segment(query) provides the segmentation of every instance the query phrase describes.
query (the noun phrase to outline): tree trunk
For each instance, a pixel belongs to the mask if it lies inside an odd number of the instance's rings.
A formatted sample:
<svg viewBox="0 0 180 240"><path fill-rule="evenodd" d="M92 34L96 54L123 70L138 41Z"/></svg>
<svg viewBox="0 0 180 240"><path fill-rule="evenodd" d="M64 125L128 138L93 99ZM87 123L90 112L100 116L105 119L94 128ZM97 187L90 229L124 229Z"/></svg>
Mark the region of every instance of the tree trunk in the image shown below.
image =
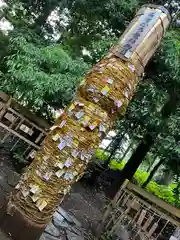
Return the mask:
<svg viewBox="0 0 180 240"><path fill-rule="evenodd" d="M152 165L150 163L146 171L149 172L151 169Z"/></svg>
<svg viewBox="0 0 180 240"><path fill-rule="evenodd" d="M145 135L143 140L138 146L127 163L122 171L123 172L119 172L116 177L107 193L109 197L113 198L117 192L124 181L126 179L132 180L133 176L142 162L143 162L144 158L154 144L159 133L166 127L168 118L169 118L172 113L176 110L179 99L174 90L171 92L168 100L163 107L161 111L162 116L162 120L160 125L159 125L154 133L148 132Z"/></svg>
<svg viewBox="0 0 180 240"><path fill-rule="evenodd" d="M40 28L40 27L44 26L44 25L46 22L52 11L54 10L56 6L52 6L51 8L47 7L46 7L42 13L35 21L34 27L36 28L36 27Z"/></svg>
<svg viewBox="0 0 180 240"><path fill-rule="evenodd" d="M146 172L150 172L151 168L152 168L154 163L158 157L158 154L157 153L153 155L153 161L150 160L148 163L148 168L147 166ZM144 160L147 161L147 159ZM147 157L147 156L146 155L146 157Z"/></svg>
<svg viewBox="0 0 180 240"><path fill-rule="evenodd" d="M123 139L126 133L125 131L124 133L119 135L119 132L115 139L112 143L112 147L111 152L107 160L108 161L105 161L104 165L103 163L104 168L108 168L109 164L112 159L112 158L115 154L119 147L122 142ZM114 145L113 143L114 141Z"/></svg>
<svg viewBox="0 0 180 240"><path fill-rule="evenodd" d="M106 170L108 167L111 160L114 155L116 150L118 149L121 142L126 132L125 132L121 135L119 135L119 131L115 137L115 139L111 142L115 141L115 145L112 147L111 152L108 158L102 165L102 168L95 168L97 169L93 169L93 171L91 175L86 181L87 184L91 186L95 185L102 172L102 169L103 168L104 169Z"/></svg>
<svg viewBox="0 0 180 240"><path fill-rule="evenodd" d="M95 149L102 140L102 136L112 128L115 122L119 117L124 115L134 92L140 76L143 72L142 63L144 67L159 45L156 28L163 35L163 30L167 28L169 24L168 16L161 10L154 7L143 7L129 27L116 47L111 50L107 57L98 63L94 67L86 76L84 81L81 85L73 102L65 109L64 113L56 122L42 144L41 150L36 153L34 161L29 167L26 173L22 176L20 181L11 195L7 207L7 217L4 218L2 226L15 240L35 240L39 238L39 234L51 219L54 212L69 191L72 185L81 178L87 165L93 154ZM144 14L144 29L142 29L142 17ZM134 29L134 23L136 32L132 33L132 29ZM141 61L137 60L137 53ZM148 47L144 50L144 44ZM151 23L146 24L147 20ZM149 37L151 40L149 44Z"/></svg>
<svg viewBox="0 0 180 240"><path fill-rule="evenodd" d="M46 3L42 10L40 15L39 15L37 19L35 19L35 22L31 27L36 29L37 33L39 33L42 26L44 26L48 18L52 12L52 11L56 9L56 7L60 5L61 4L57 1L52 1L50 2L46 2Z"/></svg>
<svg viewBox="0 0 180 240"><path fill-rule="evenodd" d="M151 170L150 174L146 180L142 185L143 188L145 188L149 183L153 177L156 172L163 163L165 160L163 157L154 167L152 171Z"/></svg>
<svg viewBox="0 0 180 240"><path fill-rule="evenodd" d="M122 157L121 156L121 161L124 160L124 159L130 150L131 149L133 148L134 143L133 139L125 151Z"/></svg>
<svg viewBox="0 0 180 240"><path fill-rule="evenodd" d="M159 184L168 186L172 181L173 177L174 177L174 173L168 168L169 169L164 170L162 175L160 179L158 180Z"/></svg>

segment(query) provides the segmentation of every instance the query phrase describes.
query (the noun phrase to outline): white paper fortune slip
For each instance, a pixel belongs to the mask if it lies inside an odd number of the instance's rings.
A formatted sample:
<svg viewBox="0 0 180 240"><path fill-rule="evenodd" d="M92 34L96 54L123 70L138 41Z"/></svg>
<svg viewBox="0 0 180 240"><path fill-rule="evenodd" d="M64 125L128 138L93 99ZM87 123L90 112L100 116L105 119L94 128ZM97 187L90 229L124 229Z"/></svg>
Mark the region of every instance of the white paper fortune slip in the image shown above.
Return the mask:
<svg viewBox="0 0 180 240"><path fill-rule="evenodd" d="M129 82L128 85L128 86L130 90L132 90L132 86Z"/></svg>
<svg viewBox="0 0 180 240"><path fill-rule="evenodd" d="M101 123L99 126L99 131L102 132L106 132L106 130L105 126Z"/></svg>
<svg viewBox="0 0 180 240"><path fill-rule="evenodd" d="M116 99L115 104L119 109L121 107L123 103L122 102L121 100L117 100Z"/></svg>
<svg viewBox="0 0 180 240"><path fill-rule="evenodd" d="M71 154L75 159L78 155L80 153L75 149L74 149Z"/></svg>
<svg viewBox="0 0 180 240"><path fill-rule="evenodd" d="M39 192L40 188L39 190L39 186L35 185L32 185L30 191L30 192L34 194Z"/></svg>
<svg viewBox="0 0 180 240"><path fill-rule="evenodd" d="M72 173L68 172L64 175L64 179L68 181L69 180L73 180L74 179L74 175Z"/></svg>
<svg viewBox="0 0 180 240"><path fill-rule="evenodd" d="M32 150L29 155L32 159L35 158L36 152L35 150Z"/></svg>
<svg viewBox="0 0 180 240"><path fill-rule="evenodd" d="M70 135L66 135L65 137L64 135L64 140L65 140L68 147L71 147L72 145L73 140L71 136Z"/></svg>
<svg viewBox="0 0 180 240"><path fill-rule="evenodd" d="M63 163L59 162L58 163L57 162L55 166L59 168L59 169L63 169L64 165Z"/></svg>
<svg viewBox="0 0 180 240"><path fill-rule="evenodd" d="M68 192L69 192L71 187L69 185L67 188L63 189L63 192L65 196Z"/></svg>
<svg viewBox="0 0 180 240"><path fill-rule="evenodd" d="M129 93L126 91L124 91L124 94L126 98L129 98Z"/></svg>
<svg viewBox="0 0 180 240"><path fill-rule="evenodd" d="M64 149L67 145L67 142L63 140L61 140L60 145L59 143L58 147L60 151Z"/></svg>
<svg viewBox="0 0 180 240"><path fill-rule="evenodd" d="M20 189L21 184L19 182L15 187L15 189Z"/></svg>
<svg viewBox="0 0 180 240"><path fill-rule="evenodd" d="M84 112L82 111L80 111L76 113L75 116L78 120L82 117L84 116Z"/></svg>
<svg viewBox="0 0 180 240"><path fill-rule="evenodd" d="M77 171L73 171L72 175L73 173L73 176L77 176L78 174L78 172Z"/></svg>
<svg viewBox="0 0 180 240"><path fill-rule="evenodd" d="M84 103L82 103L78 101L77 100L76 105L80 106L78 107L83 107L84 105Z"/></svg>
<svg viewBox="0 0 180 240"><path fill-rule="evenodd" d="M98 138L99 136L101 139L102 135L102 132L99 132L98 134Z"/></svg>
<svg viewBox="0 0 180 240"><path fill-rule="evenodd" d="M51 127L50 130L52 131L58 127L59 126L55 125Z"/></svg>
<svg viewBox="0 0 180 240"><path fill-rule="evenodd" d="M85 153L82 151L80 154L80 158L82 161L85 160Z"/></svg>
<svg viewBox="0 0 180 240"><path fill-rule="evenodd" d="M92 130L94 130L97 126L98 125L97 122L94 122L88 127Z"/></svg>
<svg viewBox="0 0 180 240"><path fill-rule="evenodd" d="M105 82L111 84L113 84L113 79L109 78L105 78L104 81Z"/></svg>
<svg viewBox="0 0 180 240"><path fill-rule="evenodd" d="M128 50L124 56L128 58L132 55L132 51L129 50L129 52Z"/></svg>
<svg viewBox="0 0 180 240"><path fill-rule="evenodd" d="M45 175L43 177L44 180L48 181L51 177L53 173L52 172L49 172L45 173Z"/></svg>
<svg viewBox="0 0 180 240"><path fill-rule="evenodd" d="M53 141L57 141L59 139L59 135L57 134L53 136L52 139Z"/></svg>
<svg viewBox="0 0 180 240"><path fill-rule="evenodd" d="M135 70L135 66L132 64L128 63L129 70L130 69L133 73Z"/></svg>
<svg viewBox="0 0 180 240"><path fill-rule="evenodd" d="M99 99L95 97L93 97L94 102L97 103L99 102Z"/></svg>
<svg viewBox="0 0 180 240"><path fill-rule="evenodd" d="M33 202L38 202L36 201L40 199L40 196L37 195L33 195L32 197L31 195L31 198Z"/></svg>
<svg viewBox="0 0 180 240"><path fill-rule="evenodd" d="M107 86L105 86L101 91L102 95L107 95L107 94L110 90L111 89Z"/></svg>
<svg viewBox="0 0 180 240"><path fill-rule="evenodd" d="M23 196L25 198L29 195L29 191L28 190L24 188L24 190L23 188L21 192Z"/></svg>
<svg viewBox="0 0 180 240"><path fill-rule="evenodd" d="M43 199L39 199L36 204L37 208L41 211L47 206L47 202Z"/></svg>
<svg viewBox="0 0 180 240"><path fill-rule="evenodd" d="M59 128L63 128L66 123L66 120L64 120L60 123Z"/></svg>
<svg viewBox="0 0 180 240"><path fill-rule="evenodd" d="M36 172L37 176L41 177L41 172L38 170L36 170Z"/></svg>
<svg viewBox="0 0 180 240"><path fill-rule="evenodd" d="M89 116L84 116L84 118L82 122L82 123L84 127L88 126L88 125L90 118Z"/></svg>
<svg viewBox="0 0 180 240"><path fill-rule="evenodd" d="M71 159L69 158L65 161L64 166L66 166L67 168L71 166L73 165L71 164L73 164Z"/></svg>
<svg viewBox="0 0 180 240"><path fill-rule="evenodd" d="M66 172L64 170L60 170L56 172L55 175L59 178Z"/></svg>

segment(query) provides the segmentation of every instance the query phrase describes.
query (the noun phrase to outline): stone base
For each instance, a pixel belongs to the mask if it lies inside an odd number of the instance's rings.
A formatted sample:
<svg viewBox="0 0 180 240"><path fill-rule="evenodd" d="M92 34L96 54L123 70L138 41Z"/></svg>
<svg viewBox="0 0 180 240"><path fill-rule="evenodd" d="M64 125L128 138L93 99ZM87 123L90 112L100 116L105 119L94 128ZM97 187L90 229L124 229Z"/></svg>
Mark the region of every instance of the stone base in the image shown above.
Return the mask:
<svg viewBox="0 0 180 240"><path fill-rule="evenodd" d="M1 210L4 214L2 219L1 217L1 223L0 227L4 233L5 232L8 236L11 236L13 240L38 240L40 237L46 226L44 225L38 226L40 225L34 225L34 224L29 222L21 213L20 211L16 210L13 214L13 216L7 214L6 211L6 206L5 204Z"/></svg>

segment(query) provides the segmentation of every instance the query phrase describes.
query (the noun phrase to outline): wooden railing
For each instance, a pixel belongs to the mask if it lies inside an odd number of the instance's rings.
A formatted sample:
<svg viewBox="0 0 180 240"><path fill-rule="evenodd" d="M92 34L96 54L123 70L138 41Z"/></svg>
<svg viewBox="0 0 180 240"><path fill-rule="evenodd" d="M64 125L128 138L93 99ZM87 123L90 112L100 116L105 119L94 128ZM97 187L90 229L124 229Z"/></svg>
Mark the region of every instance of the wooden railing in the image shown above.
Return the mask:
<svg viewBox="0 0 180 240"><path fill-rule="evenodd" d="M156 197L137 186L126 180L117 194L107 207L102 221L99 226L98 231L98 239L118 239L122 233L122 229L129 234L129 239L135 240L136 239L158 239L156 240L165 239L169 239L175 230L176 228L180 226L180 210Z"/></svg>
<svg viewBox="0 0 180 240"><path fill-rule="evenodd" d="M47 131L50 127L48 123L43 119L38 117L31 112L26 108L22 106L14 99L9 96L4 92L0 92L0 128L4 130L4 134L1 133L0 140L1 142L5 142L10 136L12 144L10 151L14 150L17 145L20 141L24 142L26 146L24 152L27 158L33 158L34 154L35 154L36 150L40 149L40 146L44 138L47 134Z"/></svg>

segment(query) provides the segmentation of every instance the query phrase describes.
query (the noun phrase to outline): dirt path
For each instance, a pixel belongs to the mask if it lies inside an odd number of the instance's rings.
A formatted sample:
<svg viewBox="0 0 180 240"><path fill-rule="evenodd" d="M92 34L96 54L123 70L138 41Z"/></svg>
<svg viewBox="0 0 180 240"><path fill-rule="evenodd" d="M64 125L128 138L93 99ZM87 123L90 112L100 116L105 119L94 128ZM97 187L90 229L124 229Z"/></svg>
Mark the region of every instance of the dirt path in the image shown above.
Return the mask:
<svg viewBox="0 0 180 240"><path fill-rule="evenodd" d="M70 195L67 196L61 206L68 212L76 217L81 223L84 228L93 232L97 227L97 225L102 218L103 213L103 209L106 204L106 198L102 192L94 188L89 187L83 182L77 182L72 188ZM0 144L0 206L4 201L5 197L7 197L19 181L20 175L16 173L10 155L11 138L9 138L5 145ZM0 232L0 240L6 240L9 239ZM4 134L1 128L0 131L0 138L1 140Z"/></svg>
<svg viewBox="0 0 180 240"><path fill-rule="evenodd" d="M103 210L107 202L107 200L102 192L100 192L93 188L91 188L79 182L79 183L75 184L72 189L70 195L66 197L66 198L62 204L62 207L67 211L71 213L82 223L83 227L92 231L93 232L97 229L97 225L102 218L103 216L104 210Z"/></svg>
<svg viewBox="0 0 180 240"><path fill-rule="evenodd" d="M77 182L72 188L70 195L67 196L61 206L69 213L75 216L81 223L84 228L93 233L96 229L99 222L102 218L103 214L103 209L107 201L103 193L93 188L88 187L87 185L81 182ZM1 148L0 153L0 206L4 201L5 197L7 197L13 189L19 180L20 175L16 173L11 163L11 159L8 156L7 151ZM7 238L0 230L0 240L11 240L8 236Z"/></svg>

